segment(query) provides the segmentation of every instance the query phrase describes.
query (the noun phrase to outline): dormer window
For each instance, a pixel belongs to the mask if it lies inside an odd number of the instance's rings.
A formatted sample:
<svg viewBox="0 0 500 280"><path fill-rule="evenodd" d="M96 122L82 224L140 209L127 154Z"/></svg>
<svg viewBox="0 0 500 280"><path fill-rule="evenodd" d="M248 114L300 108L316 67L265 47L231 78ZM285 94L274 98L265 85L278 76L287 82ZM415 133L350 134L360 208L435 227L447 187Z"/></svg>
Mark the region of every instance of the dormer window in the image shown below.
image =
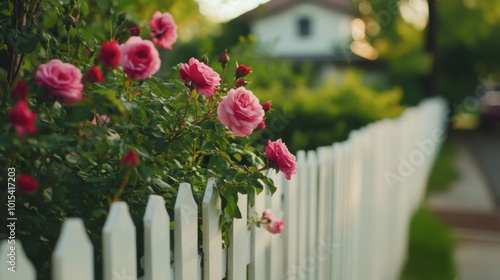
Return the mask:
<svg viewBox="0 0 500 280"><path fill-rule="evenodd" d="M311 33L311 23L309 18L307 17L302 17L298 19L298 35L301 37L308 37Z"/></svg>

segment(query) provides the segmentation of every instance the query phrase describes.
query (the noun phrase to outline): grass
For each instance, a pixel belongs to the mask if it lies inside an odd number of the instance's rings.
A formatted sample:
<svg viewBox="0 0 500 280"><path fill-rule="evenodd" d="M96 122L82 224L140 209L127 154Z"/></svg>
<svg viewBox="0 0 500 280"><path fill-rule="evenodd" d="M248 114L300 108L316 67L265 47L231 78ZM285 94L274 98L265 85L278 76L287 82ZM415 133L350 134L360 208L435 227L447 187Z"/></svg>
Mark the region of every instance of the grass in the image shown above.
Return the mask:
<svg viewBox="0 0 500 280"><path fill-rule="evenodd" d="M449 228L436 218L434 214L429 210L423 207L416 212L410 225L409 248L408 260L402 275L401 280L436 280L455 279L455 269L453 257L454 241Z"/></svg>
<svg viewBox="0 0 500 280"><path fill-rule="evenodd" d="M408 257L406 265L401 276L401 280L436 280L455 279L456 275L453 256L454 242L450 229L437 218L431 211L422 206L415 214L411 221L409 233L409 240ZM456 151L456 147L453 142L447 141L442 146L439 152L428 180L427 187L427 193L446 190L450 186L452 182L458 178L459 174L454 165Z"/></svg>
<svg viewBox="0 0 500 280"><path fill-rule="evenodd" d="M427 193L446 190L459 176L459 172L455 169L454 163L456 151L456 147L454 143L448 140L443 143L443 144L439 152L428 180L427 185Z"/></svg>

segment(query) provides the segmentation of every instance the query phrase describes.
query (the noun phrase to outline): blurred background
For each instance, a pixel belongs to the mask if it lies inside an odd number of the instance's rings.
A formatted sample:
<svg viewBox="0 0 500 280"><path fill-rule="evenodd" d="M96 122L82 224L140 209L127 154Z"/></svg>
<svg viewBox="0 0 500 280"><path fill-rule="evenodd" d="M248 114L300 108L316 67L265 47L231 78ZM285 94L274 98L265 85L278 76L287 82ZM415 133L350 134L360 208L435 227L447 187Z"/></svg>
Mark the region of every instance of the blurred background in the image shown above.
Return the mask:
<svg viewBox="0 0 500 280"><path fill-rule="evenodd" d="M226 48L231 59L229 71L234 71L235 61L250 66L254 72L247 78L248 86L262 101L272 101L274 110L265 132L274 139L283 138L293 152L302 149L311 149L346 139L350 131L377 120L396 117L407 107L415 105L426 97L441 96L449 102L449 114L445 117L449 128L447 140L443 144L428 183L428 193L421 210L415 215L411 225L408 261L400 279L430 280L434 279L487 280L500 279L500 171L500 1L492 0L201 0L195 1L123 0L120 5L137 18L146 18L156 10L170 11L178 23L180 40L172 51L164 51L161 75L168 77L178 75L171 67L192 57L208 57L212 67L221 70L217 58Z"/></svg>

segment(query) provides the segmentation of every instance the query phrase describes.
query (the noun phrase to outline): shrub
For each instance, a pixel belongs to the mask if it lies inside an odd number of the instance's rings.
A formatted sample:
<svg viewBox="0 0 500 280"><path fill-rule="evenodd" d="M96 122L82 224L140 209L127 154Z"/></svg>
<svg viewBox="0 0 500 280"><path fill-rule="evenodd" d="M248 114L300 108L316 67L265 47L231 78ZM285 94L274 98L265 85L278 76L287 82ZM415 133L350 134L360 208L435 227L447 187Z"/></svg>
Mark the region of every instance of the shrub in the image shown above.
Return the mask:
<svg viewBox="0 0 500 280"><path fill-rule="evenodd" d="M222 203L221 223L224 236L234 218L243 218L237 206L238 193L252 194L261 192L266 185L274 193L274 185L264 172L273 167L285 171L288 176L296 172L295 158L279 140L268 152L263 145L250 145L257 133L250 135L264 119L264 110L252 92L244 88L236 89L234 72L222 71L232 78L232 83L220 83L225 80L209 66L193 58L174 67L175 79L165 80L153 75L159 72L161 62L159 53L150 37L131 36L126 13L117 13L112 3L100 1L94 6L84 1L66 1L28 2L8 1L0 5L1 41L0 48L11 63L0 67L1 106L0 141L0 165L8 169L0 174L0 181L6 182L0 193L1 201L12 201L12 212L1 211L0 218L4 221L10 213L15 213L17 235L39 272L39 277L47 278L50 272L49 256L54 247L64 217L81 217L96 249L96 275L100 275L101 254L100 235L110 204L118 200L125 200L138 230L142 231L141 221L149 194L158 194L165 198L167 211L172 215L178 186L181 182L191 183L196 202L200 205L207 179L215 176ZM156 13L151 33L160 47L170 49L176 37L174 21L166 14ZM279 232L274 225L281 222L274 218L261 219L253 217L258 225L263 220L267 229L273 224L273 233ZM228 109L223 118L219 109L223 104ZM229 119L228 128L220 122Z"/></svg>

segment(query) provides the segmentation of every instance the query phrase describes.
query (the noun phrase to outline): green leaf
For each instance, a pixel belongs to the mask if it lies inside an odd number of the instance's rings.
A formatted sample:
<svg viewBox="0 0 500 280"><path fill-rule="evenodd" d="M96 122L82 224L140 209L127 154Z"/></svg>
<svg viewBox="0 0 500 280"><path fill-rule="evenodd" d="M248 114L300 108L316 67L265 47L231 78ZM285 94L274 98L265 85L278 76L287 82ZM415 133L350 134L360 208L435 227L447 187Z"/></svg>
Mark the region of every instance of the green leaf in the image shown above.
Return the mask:
<svg viewBox="0 0 500 280"><path fill-rule="evenodd" d="M225 159L218 156L219 155L215 155L211 157L210 158L208 165L208 168L219 170L226 170L230 167L230 163Z"/></svg>
<svg viewBox="0 0 500 280"><path fill-rule="evenodd" d="M67 111L67 115L65 119L67 123L78 123L87 120L91 121L94 117L91 107L87 105L82 105L80 106L68 107Z"/></svg>
<svg viewBox="0 0 500 280"><path fill-rule="evenodd" d="M164 141L158 141L155 145L155 151L158 153L162 153L168 150L170 146L170 142Z"/></svg>
<svg viewBox="0 0 500 280"><path fill-rule="evenodd" d="M225 209L224 207L224 212L234 218L242 218L241 212L240 211L237 205L237 196L230 196L225 199L227 199L227 203Z"/></svg>
<svg viewBox="0 0 500 280"><path fill-rule="evenodd" d="M153 169L147 166L142 165L141 167L140 165L138 169L140 174L145 177L148 178L152 177L154 173Z"/></svg>

